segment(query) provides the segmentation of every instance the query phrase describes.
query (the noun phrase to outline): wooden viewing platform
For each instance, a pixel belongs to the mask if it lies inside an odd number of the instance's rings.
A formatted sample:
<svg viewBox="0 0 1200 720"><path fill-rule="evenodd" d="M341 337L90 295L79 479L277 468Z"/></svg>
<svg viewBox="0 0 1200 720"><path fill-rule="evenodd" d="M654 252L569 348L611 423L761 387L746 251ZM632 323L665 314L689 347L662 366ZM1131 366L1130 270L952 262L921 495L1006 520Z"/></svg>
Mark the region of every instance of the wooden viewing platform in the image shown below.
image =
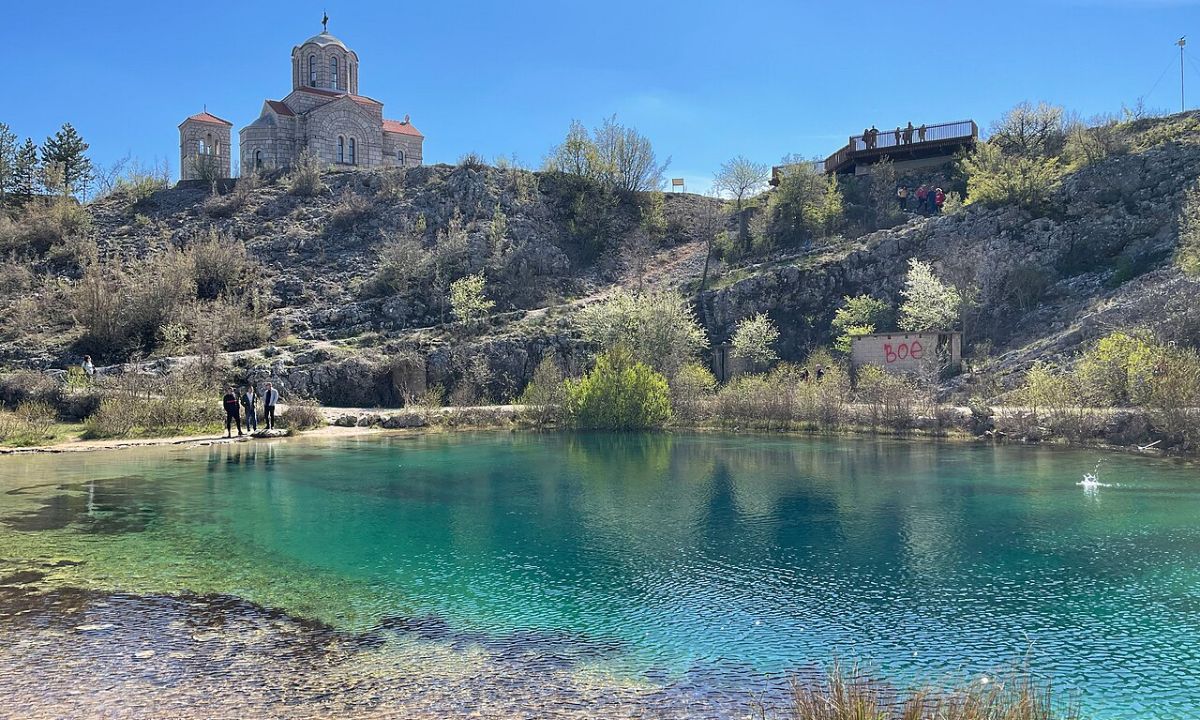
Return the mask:
<svg viewBox="0 0 1200 720"><path fill-rule="evenodd" d="M978 139L978 126L972 119L926 126L915 127L910 131L905 127L900 128L898 137L895 129L880 130L872 142L862 134L850 136L848 143L824 160L825 173L840 173L853 172L858 165L878 162L885 156L895 162L951 155L959 150L973 147Z"/></svg>
<svg viewBox="0 0 1200 720"><path fill-rule="evenodd" d="M859 167L874 164L886 157L897 164L911 161L947 159L959 151L973 148L978 140L978 125L972 120L953 122L914 127L910 131L907 126L899 128L899 138L895 129L880 130L870 141L864 134L849 136L847 144L822 161L816 161L817 168L828 174L857 172ZM777 166L772 169L771 185L778 185L781 174L787 166Z"/></svg>

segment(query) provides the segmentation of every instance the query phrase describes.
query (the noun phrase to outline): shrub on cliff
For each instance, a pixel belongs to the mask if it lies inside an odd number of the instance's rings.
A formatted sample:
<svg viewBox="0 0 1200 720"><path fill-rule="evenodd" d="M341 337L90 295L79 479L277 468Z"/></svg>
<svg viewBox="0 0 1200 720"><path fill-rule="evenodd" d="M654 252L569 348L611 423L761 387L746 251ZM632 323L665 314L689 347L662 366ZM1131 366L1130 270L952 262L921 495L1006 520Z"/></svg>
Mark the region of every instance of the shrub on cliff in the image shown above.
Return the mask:
<svg viewBox="0 0 1200 720"><path fill-rule="evenodd" d="M845 354L850 354L853 337L889 330L894 321L894 312L888 303L863 293L855 297L843 296L843 306L837 309L830 326L837 335L833 349Z"/></svg>
<svg viewBox="0 0 1200 720"><path fill-rule="evenodd" d="M901 317L898 324L901 329L914 332L929 331L942 331L954 328L958 323L958 316L961 305L961 298L954 289L940 280L929 263L912 258L909 262L910 267L901 294L905 299L900 308Z"/></svg>
<svg viewBox="0 0 1200 720"><path fill-rule="evenodd" d="M301 154L296 165L287 176L286 186L289 193L296 196L307 197L313 196L324 191L325 187L321 175L323 165L319 158L305 149Z"/></svg>
<svg viewBox="0 0 1200 720"><path fill-rule="evenodd" d="M814 239L826 237L835 233L841 228L845 220L844 198L836 174L826 177L812 166L811 162L800 160L786 164L780 176L778 187L771 194L769 204L769 225L771 237L783 246L801 246L811 243Z"/></svg>
<svg viewBox="0 0 1200 720"><path fill-rule="evenodd" d="M1192 187L1186 193L1179 220L1177 249L1175 259L1176 263L1184 273L1193 278L1200 277L1200 187Z"/></svg>
<svg viewBox="0 0 1200 720"><path fill-rule="evenodd" d="M1063 176L1063 170L1057 157L1030 156L1005 154L998 145L989 142L979 144L974 151L963 159L962 168L967 176L968 204L977 203L988 205L1014 205L1036 213L1044 212L1049 206L1052 194L1060 186Z"/></svg>
<svg viewBox="0 0 1200 720"><path fill-rule="evenodd" d="M646 364L635 360L630 352L621 347L600 355L593 370L580 379L566 381L567 408L570 419L576 427L594 429L627 430L640 430L662 427L671 419L671 412L668 383L664 377Z"/></svg>

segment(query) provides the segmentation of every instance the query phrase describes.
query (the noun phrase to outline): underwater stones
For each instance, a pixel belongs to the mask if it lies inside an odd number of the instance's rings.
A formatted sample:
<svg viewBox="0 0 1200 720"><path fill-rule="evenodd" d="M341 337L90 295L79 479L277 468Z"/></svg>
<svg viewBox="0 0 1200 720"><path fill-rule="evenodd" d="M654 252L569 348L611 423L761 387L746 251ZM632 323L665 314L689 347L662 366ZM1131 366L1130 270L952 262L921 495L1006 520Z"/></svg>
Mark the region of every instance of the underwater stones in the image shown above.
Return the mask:
<svg viewBox="0 0 1200 720"><path fill-rule="evenodd" d="M77 632L84 633L91 633L108 631L116 626L112 623L96 623L92 624L86 624L77 626L74 628Z"/></svg>

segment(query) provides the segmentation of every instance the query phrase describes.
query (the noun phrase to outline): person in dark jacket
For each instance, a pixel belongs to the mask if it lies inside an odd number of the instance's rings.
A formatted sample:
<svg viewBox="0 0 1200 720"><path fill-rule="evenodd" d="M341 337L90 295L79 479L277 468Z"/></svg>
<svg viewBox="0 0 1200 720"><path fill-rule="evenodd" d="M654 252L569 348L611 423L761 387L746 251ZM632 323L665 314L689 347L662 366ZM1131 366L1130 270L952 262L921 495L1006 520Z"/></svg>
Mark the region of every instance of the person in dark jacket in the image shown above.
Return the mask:
<svg viewBox="0 0 1200 720"><path fill-rule="evenodd" d="M236 424L239 436L243 435L240 415L239 410L239 402L234 387L229 386L222 400L223 407L226 413L225 426L227 437L232 437L232 426Z"/></svg>
<svg viewBox="0 0 1200 720"><path fill-rule="evenodd" d="M247 432L258 432L257 420L256 405L258 397L254 389L253 385L247 385L240 397L240 403L245 415L245 423Z"/></svg>

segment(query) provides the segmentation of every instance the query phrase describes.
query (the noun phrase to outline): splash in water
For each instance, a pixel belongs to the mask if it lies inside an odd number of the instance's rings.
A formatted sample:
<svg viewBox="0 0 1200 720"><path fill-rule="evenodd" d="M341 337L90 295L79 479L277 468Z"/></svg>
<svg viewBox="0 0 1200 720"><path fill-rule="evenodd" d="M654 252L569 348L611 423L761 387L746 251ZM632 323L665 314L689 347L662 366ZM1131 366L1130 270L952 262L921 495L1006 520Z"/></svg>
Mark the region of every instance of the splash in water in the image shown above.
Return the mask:
<svg viewBox="0 0 1200 720"><path fill-rule="evenodd" d="M1083 479L1076 484L1082 487L1086 494L1095 494L1099 488L1106 487L1111 487L1111 484L1100 482L1100 471L1102 460L1097 462L1093 472L1084 474Z"/></svg>

